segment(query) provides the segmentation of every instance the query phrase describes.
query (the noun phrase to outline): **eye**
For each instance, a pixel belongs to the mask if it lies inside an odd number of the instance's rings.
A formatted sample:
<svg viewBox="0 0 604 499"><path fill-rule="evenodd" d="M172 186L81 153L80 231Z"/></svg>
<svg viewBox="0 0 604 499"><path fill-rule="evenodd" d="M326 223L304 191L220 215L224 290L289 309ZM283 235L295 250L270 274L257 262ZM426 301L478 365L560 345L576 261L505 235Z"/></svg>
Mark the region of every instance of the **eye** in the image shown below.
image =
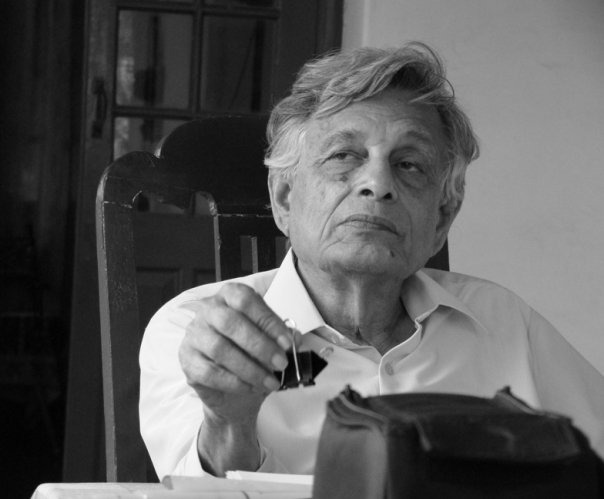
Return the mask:
<svg viewBox="0 0 604 499"><path fill-rule="evenodd" d="M344 161L356 158L356 156L353 152L347 151L338 151L329 156L328 160Z"/></svg>
<svg viewBox="0 0 604 499"><path fill-rule="evenodd" d="M402 160L394 163L394 166L401 171L413 173L422 171L421 165L418 162L406 160Z"/></svg>
<svg viewBox="0 0 604 499"><path fill-rule="evenodd" d="M363 160L362 154L349 149L341 149L329 154L322 163L331 170L341 171L355 169Z"/></svg>

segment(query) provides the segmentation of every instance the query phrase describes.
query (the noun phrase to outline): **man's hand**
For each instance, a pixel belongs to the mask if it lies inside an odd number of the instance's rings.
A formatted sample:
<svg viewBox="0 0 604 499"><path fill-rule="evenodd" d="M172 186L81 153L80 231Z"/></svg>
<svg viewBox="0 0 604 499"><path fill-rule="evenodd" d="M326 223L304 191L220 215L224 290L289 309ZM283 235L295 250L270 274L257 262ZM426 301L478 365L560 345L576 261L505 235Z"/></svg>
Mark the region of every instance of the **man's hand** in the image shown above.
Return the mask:
<svg viewBox="0 0 604 499"><path fill-rule="evenodd" d="M230 283L223 286L217 294L201 301L201 307L187 330L179 351L179 359L189 385L193 387L204 404L204 419L198 440L198 450L203 464L216 474L220 474L229 469L256 469L259 463L259 452L256 434L256 418L261 405L268 394L280 386L272 371L284 369L287 363L285 351L291 347L293 341L289 330L280 319L254 290L244 284Z"/></svg>

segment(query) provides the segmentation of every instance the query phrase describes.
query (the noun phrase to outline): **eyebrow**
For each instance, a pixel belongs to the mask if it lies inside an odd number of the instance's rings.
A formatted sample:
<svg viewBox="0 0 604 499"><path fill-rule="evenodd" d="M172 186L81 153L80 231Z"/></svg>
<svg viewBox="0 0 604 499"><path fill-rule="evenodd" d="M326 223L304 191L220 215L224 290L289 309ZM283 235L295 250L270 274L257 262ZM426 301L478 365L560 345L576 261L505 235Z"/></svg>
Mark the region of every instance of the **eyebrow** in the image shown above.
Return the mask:
<svg viewBox="0 0 604 499"><path fill-rule="evenodd" d="M418 142L415 146L412 144L406 144L400 148L395 149L407 149L421 146L426 149L430 157L435 158L438 156L438 147L433 136L421 127L414 126L405 131L400 138L413 139ZM364 132L356 128L346 128L336 131L326 137L326 139L322 142L319 154L322 157L329 152L332 147L337 144L354 142L358 140L363 140Z"/></svg>
<svg viewBox="0 0 604 499"><path fill-rule="evenodd" d="M405 133L405 136L411 137L433 148L435 147L435 141L433 137L427 132L420 128L415 128L417 129L412 129Z"/></svg>
<svg viewBox="0 0 604 499"><path fill-rule="evenodd" d="M344 130L339 130L330 135L327 136L326 140L322 143L321 148L322 152L329 150L334 144L345 142L351 142L356 140L362 135L361 131L354 129L342 129Z"/></svg>

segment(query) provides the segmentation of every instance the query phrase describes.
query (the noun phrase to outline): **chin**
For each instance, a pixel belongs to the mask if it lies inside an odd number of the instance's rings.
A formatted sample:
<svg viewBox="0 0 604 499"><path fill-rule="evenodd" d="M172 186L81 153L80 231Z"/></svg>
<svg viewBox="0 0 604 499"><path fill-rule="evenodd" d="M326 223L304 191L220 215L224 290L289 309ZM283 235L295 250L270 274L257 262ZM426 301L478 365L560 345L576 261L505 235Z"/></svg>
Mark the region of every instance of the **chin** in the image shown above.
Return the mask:
<svg viewBox="0 0 604 499"><path fill-rule="evenodd" d="M405 272L405 259L398 253L389 248L381 247L364 247L360 248L347 248L343 251L338 251L338 255L333 255L332 266L350 273L377 275L388 275L395 276Z"/></svg>

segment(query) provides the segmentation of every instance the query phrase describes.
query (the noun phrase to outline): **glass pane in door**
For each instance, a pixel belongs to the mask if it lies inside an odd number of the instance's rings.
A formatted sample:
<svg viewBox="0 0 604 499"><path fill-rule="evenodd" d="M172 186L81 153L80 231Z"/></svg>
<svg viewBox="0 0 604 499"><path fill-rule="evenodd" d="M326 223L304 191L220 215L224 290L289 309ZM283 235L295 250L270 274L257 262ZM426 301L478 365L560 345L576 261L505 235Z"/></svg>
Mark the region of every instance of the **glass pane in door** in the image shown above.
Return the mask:
<svg viewBox="0 0 604 499"><path fill-rule="evenodd" d="M193 26L193 15L127 10L121 10L119 14L116 71L116 104L126 106L138 106L185 109L189 106L191 53Z"/></svg>
<svg viewBox="0 0 604 499"><path fill-rule="evenodd" d="M201 103L201 110L239 112L243 113L263 111L267 109L270 90L271 47L274 28L274 21L257 18L240 18L208 16L203 21Z"/></svg>

